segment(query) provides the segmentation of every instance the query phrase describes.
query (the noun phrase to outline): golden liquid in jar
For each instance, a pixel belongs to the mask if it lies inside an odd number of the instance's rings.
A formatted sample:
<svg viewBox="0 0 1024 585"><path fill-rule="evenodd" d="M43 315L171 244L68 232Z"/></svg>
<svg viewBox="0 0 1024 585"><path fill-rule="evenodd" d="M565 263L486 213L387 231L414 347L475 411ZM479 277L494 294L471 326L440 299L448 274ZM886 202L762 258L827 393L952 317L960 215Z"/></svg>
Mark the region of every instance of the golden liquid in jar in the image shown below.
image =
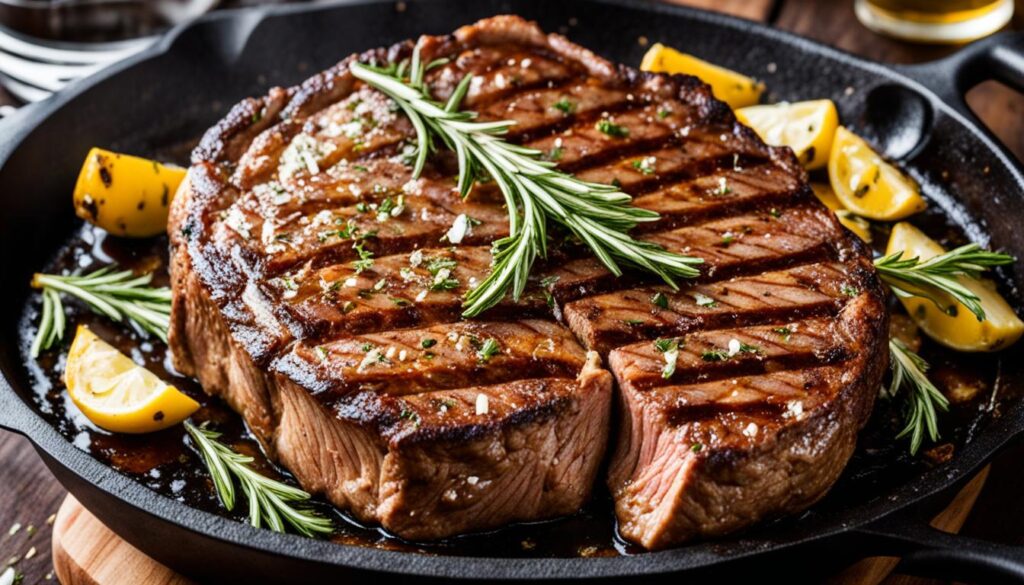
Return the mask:
<svg viewBox="0 0 1024 585"><path fill-rule="evenodd" d="M950 24L968 21L984 16L1000 6L1002 0L866 0L872 7L902 20L921 23Z"/></svg>

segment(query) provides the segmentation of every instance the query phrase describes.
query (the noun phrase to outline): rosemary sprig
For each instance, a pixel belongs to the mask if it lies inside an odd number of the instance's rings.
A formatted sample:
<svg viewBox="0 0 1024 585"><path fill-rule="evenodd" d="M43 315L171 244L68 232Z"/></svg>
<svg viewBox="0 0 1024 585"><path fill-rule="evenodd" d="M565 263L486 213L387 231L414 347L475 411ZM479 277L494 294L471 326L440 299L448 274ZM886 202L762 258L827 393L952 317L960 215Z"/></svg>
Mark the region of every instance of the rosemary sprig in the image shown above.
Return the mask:
<svg viewBox="0 0 1024 585"><path fill-rule="evenodd" d="M166 342L169 325L171 302L171 291L168 287L155 288L149 286L153 274L136 275L130 270L118 271L112 266L106 266L87 275L72 275L66 276L36 273L32 279L31 286L42 290L42 308L39 327L31 347L31 356L36 358L41 350L49 349L64 336L66 325L61 293L77 298L87 304L91 310L120 323L126 319L145 331Z"/></svg>
<svg viewBox="0 0 1024 585"><path fill-rule="evenodd" d="M978 297L959 281L959 276L976 279L988 268L1013 263L1015 258L1005 254L986 251L973 242L922 262L918 257L903 259L903 251L877 259L875 265L883 281L887 283L896 295L905 298L916 296L930 300L941 310L948 313L957 309L944 303L943 296L948 296L968 309L982 322L986 317Z"/></svg>
<svg viewBox="0 0 1024 585"><path fill-rule="evenodd" d="M509 236L493 243L492 273L465 296L463 316L474 317L497 303L511 290L513 298L518 300L525 288L534 261L547 255L547 224L549 220L561 225L586 244L614 275L621 275L620 263L656 274L672 287L677 287L673 277L693 277L699 274L693 266L702 263L701 259L674 254L653 243L635 240L626 233L638 223L658 220L657 212L631 207L631 197L613 186L582 181L571 175L556 170L554 162L542 160L543 152L510 143L502 137L515 121L476 122L476 112L458 110L472 80L470 74L464 77L445 104L433 100L424 81L425 72L440 62L424 64L417 48L410 61L381 68L353 62L350 69L354 76L391 98L408 117L417 134L417 152L413 173L414 178L421 176L428 154L435 150L437 138L455 152L459 167L458 190L465 198L478 177L489 176L500 188L509 212Z"/></svg>
<svg viewBox="0 0 1024 585"><path fill-rule="evenodd" d="M300 534L309 537L319 534L331 534L334 529L332 521L311 510L293 506L294 504L308 501L311 495L300 489L269 478L250 468L253 458L235 452L217 440L221 434L203 426L197 427L186 420L184 426L196 445L208 469L221 502L228 511L233 510L236 502L235 479L240 485L249 503L249 523L258 528L264 525L275 532L284 532L287 524Z"/></svg>
<svg viewBox="0 0 1024 585"><path fill-rule="evenodd" d="M927 377L928 363L898 339L890 339L889 343L892 380L887 392L890 397L895 397L904 390L906 424L896 438L910 437L910 454L915 455L922 444L926 433L930 441L934 442L939 438L936 408L947 411L949 404L947 399Z"/></svg>

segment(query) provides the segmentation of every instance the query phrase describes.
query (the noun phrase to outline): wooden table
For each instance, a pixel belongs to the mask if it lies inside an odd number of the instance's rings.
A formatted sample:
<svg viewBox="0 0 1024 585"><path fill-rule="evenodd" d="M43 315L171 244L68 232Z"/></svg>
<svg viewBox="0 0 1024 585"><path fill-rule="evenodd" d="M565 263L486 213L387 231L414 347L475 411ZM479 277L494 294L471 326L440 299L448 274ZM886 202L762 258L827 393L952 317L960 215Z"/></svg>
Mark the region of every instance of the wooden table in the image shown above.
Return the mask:
<svg viewBox="0 0 1024 585"><path fill-rule="evenodd" d="M11 558L18 557L17 567L25 574L24 585L54 580L50 555L51 521L66 493L41 462L27 441L15 435L0 433L0 572ZM935 59L951 52L952 48L906 44L876 35L857 24L852 9L852 0L674 0L678 2L727 12L765 22L879 61L905 63ZM961 533L1006 543L1024 544L1024 505L1020 496L1024 491L1024 474L1020 473L1018 461L1024 459L1024 445L1003 453L994 462L987 482ZM1017 156L1024 161L1024 98L993 81L973 89L967 98L971 106ZM1017 9L1012 28L1024 30L1024 0L1017 0ZM887 583L906 582L906 578L890 577ZM0 104L11 101L0 89ZM13 535L8 530L17 525L22 526Z"/></svg>

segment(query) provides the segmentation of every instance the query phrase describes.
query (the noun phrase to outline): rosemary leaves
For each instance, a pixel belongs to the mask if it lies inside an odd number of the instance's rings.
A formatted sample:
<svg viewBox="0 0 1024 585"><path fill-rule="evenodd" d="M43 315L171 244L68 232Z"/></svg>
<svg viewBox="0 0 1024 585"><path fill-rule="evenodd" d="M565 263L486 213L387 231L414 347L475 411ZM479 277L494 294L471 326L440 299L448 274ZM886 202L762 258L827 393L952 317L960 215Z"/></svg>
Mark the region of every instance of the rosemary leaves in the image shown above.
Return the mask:
<svg viewBox="0 0 1024 585"><path fill-rule="evenodd" d="M981 321L986 317L978 297L959 282L958 277L979 278L981 273L992 267L1010 264L1015 260L1012 256L983 250L978 244L971 243L923 261L916 257L904 259L902 251L877 259L874 264L883 281L887 283L896 295L902 297L917 296L931 300L941 310L949 312L951 306L945 296L967 308Z"/></svg>
<svg viewBox="0 0 1024 585"><path fill-rule="evenodd" d="M186 421L184 425L202 457L216 489L220 501L228 511L234 510L236 502L235 480L239 484L249 504L249 523L256 527L266 526L275 532L285 532L287 524L303 536L311 537L317 534L330 534L334 530L332 521L311 510L296 505L310 500L310 493L269 478L251 469L253 458L237 453L218 441L220 434L204 427L198 427Z"/></svg>
<svg viewBox="0 0 1024 585"><path fill-rule="evenodd" d="M509 236L494 242L492 269L489 275L465 296L463 316L472 318L499 302L509 291L517 301L524 291L534 260L547 256L547 227L550 221L562 225L588 247L615 276L622 275L622 264L655 274L676 289L675 277L696 277L701 259L670 253L654 243L635 240L626 233L639 223L658 220L658 213L630 206L631 198L614 186L587 182L557 170L554 162L543 160L543 152L510 143L502 137L515 122L511 121L478 122L476 112L460 110L460 105L470 87L471 76L464 77L445 104L433 100L424 81L425 72L440 62L424 64L417 49L410 60L383 68L353 62L350 69L354 76L391 98L406 115L416 130L417 150L412 176L419 178L429 154L435 150L439 141L456 153L459 170L457 188L463 197L467 196L476 179L485 176L493 180L503 194L509 213Z"/></svg>
<svg viewBox="0 0 1024 585"><path fill-rule="evenodd" d="M144 331L166 342L170 319L171 299L171 290L166 287L155 288L150 286L152 274L136 275L130 270L117 271L114 266L106 266L87 275L76 275L34 274L31 285L42 291L42 307L39 327L31 347L31 357L38 357L40 351L48 349L64 337L66 322L60 294L65 294L81 300L93 311L118 322L129 321Z"/></svg>
<svg viewBox="0 0 1024 585"><path fill-rule="evenodd" d="M886 392L890 398L902 395L905 402L905 425L896 438L910 437L910 454L916 454L923 442L926 435L933 442L939 438L936 408L944 411L948 410L948 400L927 377L928 365L926 361L897 339L890 339L889 344L892 380Z"/></svg>

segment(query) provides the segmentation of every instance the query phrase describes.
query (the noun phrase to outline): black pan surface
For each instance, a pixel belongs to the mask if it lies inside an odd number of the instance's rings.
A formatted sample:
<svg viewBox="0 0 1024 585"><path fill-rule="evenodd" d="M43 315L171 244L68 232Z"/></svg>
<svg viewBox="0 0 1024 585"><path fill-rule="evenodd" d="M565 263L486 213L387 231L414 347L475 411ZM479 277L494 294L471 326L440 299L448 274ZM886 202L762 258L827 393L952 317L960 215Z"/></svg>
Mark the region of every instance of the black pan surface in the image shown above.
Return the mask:
<svg viewBox="0 0 1024 585"><path fill-rule="evenodd" d="M79 450L40 417L31 399L30 379L19 348L18 323L28 288L19 286L56 251L77 225L67 203L83 153L93 144L145 155L194 138L244 96L263 94L269 86L294 84L351 53L428 33L440 34L496 13L517 13L619 62L637 63L645 49L639 38L664 42L767 81L770 101L829 97L838 104L843 121L907 167L936 206L974 241L992 245L1024 258L1024 176L1018 163L973 119L961 94L976 82L992 77L1024 90L1024 37L1004 34L971 46L947 60L922 66L888 68L755 23L678 7L628 0L470 0L407 2L363 0L330 6L278 7L219 13L171 32L153 49L94 77L0 125L0 246L6 251L0 275L17 292L0 315L0 425L27 435L63 484L105 523L143 551L187 574L220 582L323 582L382 573L398 576L509 580L607 578L645 575L649 578L778 563L795 558L808 565L809 551L826 551L830 563L869 554L905 554L908 569L953 579L1024 579L1024 550L944 535L931 530L919 519L1024 429L1024 404L1014 396L1024 385L1023 347L1010 348L999 361L992 408L959 435L962 446L950 462L931 468L921 465L873 466L871 460L857 461L827 499L797 520L773 524L733 537L662 552L610 558L514 558L441 557L339 545L261 530L190 507L152 491ZM1005 272L1008 282L1022 282L1024 259ZM1020 292L1011 286L1009 296L1019 304Z"/></svg>

